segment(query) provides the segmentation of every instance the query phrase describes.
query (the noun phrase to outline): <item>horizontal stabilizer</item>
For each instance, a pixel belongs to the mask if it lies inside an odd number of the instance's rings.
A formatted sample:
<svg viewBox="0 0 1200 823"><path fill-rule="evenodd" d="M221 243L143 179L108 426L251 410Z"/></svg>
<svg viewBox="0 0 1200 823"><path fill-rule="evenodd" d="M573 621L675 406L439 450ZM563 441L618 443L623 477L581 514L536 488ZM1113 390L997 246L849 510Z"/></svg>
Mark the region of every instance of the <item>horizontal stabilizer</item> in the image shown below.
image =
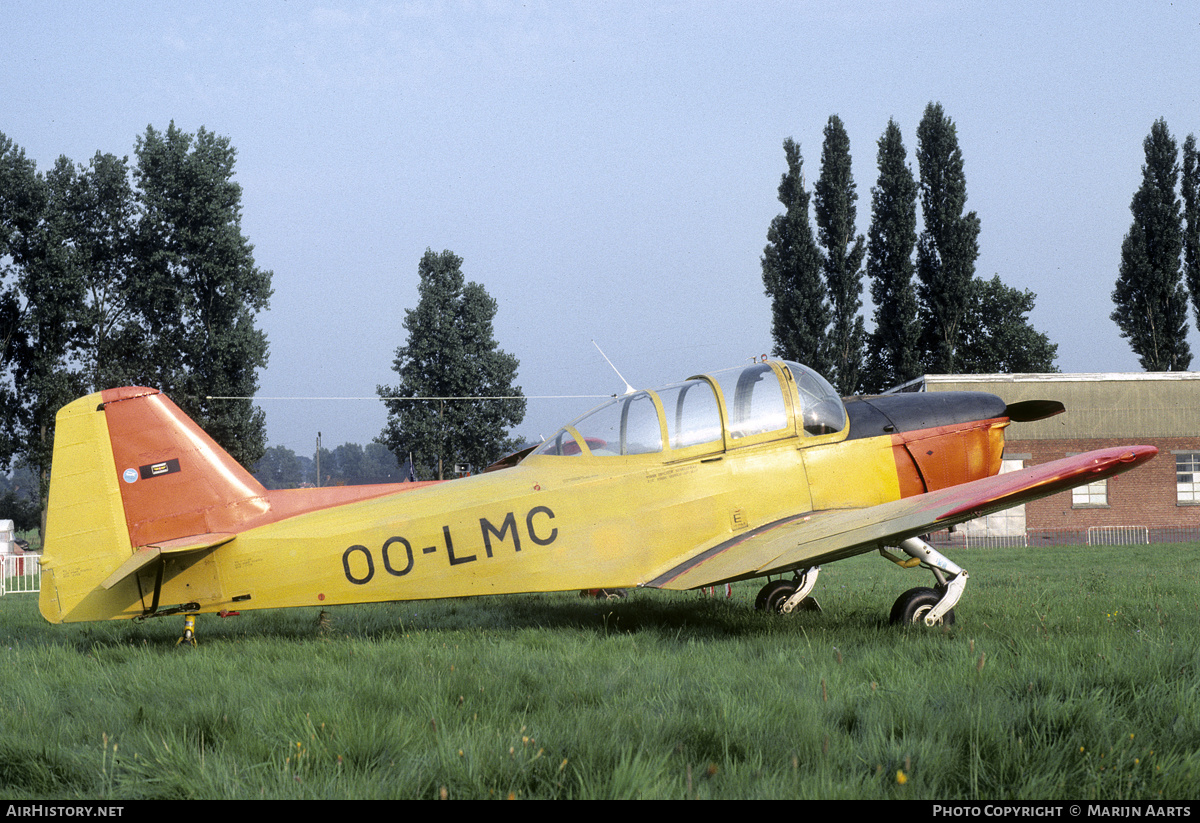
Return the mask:
<svg viewBox="0 0 1200 823"><path fill-rule="evenodd" d="M144 546L139 549L115 571L99 585L104 589L109 590L119 583L147 566L160 556L167 554L183 554L200 551L216 547L233 540L236 535L232 533L210 533L163 541L155 545Z"/></svg>

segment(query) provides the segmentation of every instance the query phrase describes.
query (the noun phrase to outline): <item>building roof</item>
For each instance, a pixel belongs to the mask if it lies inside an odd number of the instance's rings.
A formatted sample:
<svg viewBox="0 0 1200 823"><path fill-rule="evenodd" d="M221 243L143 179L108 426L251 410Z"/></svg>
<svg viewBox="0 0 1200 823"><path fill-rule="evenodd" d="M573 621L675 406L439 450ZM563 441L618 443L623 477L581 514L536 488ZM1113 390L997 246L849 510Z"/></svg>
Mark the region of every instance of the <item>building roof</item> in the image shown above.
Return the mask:
<svg viewBox="0 0 1200 823"><path fill-rule="evenodd" d="M998 395L1008 403L1037 399L1056 400L1065 404L1066 413L1041 421L1013 425L1008 434L1010 440L1135 438L1144 437L1200 437L1200 372L1140 372L1126 373L928 375L911 382L920 384L925 391L983 391Z"/></svg>

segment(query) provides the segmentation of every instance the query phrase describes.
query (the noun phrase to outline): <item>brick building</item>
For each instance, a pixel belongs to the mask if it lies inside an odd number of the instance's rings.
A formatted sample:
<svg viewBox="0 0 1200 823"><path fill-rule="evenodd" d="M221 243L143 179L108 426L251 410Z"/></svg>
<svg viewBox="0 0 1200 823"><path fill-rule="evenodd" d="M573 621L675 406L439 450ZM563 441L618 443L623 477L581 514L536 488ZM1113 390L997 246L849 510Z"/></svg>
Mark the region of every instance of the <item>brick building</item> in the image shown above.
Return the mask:
<svg viewBox="0 0 1200 823"><path fill-rule="evenodd" d="M999 396L1008 403L1038 399L1062 401L1067 412L1041 421L1011 424L1006 433L1004 471L1042 463L1097 448L1134 444L1154 445L1159 449L1159 456L1142 467L1110 479L1034 501L1022 507L962 526L949 540L1027 544L1169 542L1200 539L1200 373L1170 372L1164 373L1032 374L998 375L926 375L899 389L906 391L985 391Z"/></svg>

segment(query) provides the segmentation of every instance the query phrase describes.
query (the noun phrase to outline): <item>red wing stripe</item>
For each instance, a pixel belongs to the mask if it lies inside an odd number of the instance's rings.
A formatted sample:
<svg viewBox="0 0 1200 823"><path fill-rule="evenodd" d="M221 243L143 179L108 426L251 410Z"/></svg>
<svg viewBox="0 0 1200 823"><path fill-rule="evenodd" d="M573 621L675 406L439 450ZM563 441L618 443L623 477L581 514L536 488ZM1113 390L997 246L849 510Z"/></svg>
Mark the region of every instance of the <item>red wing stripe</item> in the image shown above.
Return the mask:
<svg viewBox="0 0 1200 823"><path fill-rule="evenodd" d="M943 513L938 520L947 520L985 508L997 510L1018 504L1032 497L1029 492L1036 488L1038 497L1069 489L1087 482L1090 476L1107 477L1126 471L1154 457L1158 449L1150 446L1130 446L1093 451L1005 474L963 486L960 495L953 488L937 502L945 504L955 503L955 497L962 497L957 505Z"/></svg>

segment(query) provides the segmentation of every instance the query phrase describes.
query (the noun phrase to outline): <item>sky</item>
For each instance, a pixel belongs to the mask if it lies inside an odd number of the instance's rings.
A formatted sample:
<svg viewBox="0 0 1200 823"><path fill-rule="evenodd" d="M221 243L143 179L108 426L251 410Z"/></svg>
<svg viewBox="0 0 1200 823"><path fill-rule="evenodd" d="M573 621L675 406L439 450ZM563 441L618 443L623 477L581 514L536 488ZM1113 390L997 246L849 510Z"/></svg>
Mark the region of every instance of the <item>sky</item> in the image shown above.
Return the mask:
<svg viewBox="0 0 1200 823"><path fill-rule="evenodd" d="M271 307L258 317L271 345L259 397L267 419L269 444L311 455L318 431L326 448L378 437L387 419L382 404L373 398L379 385L395 384L394 351L405 342L404 313L417 305L417 265L426 248L460 255L465 278L482 284L496 301L495 339L520 361L518 384L532 399L517 434L535 441L625 386L597 350L598 345L634 387L647 388L742 363L771 350L769 300L762 291L761 260L790 136L800 144L809 189L818 176L823 128L838 114L850 136L860 232L868 232L878 141L890 118L900 126L914 173L917 125L928 102L939 102L954 122L964 157L969 209L982 221L976 273L1037 294L1030 322L1058 345L1058 367L1065 372L1140 371L1139 363L1109 316L1131 199L1141 180L1143 141L1159 117L1178 141L1200 129L1200 5L1180 2L766 2L280 2L0 2L0 129L45 171L61 154L83 164L98 152L130 156L146 127L210 131L231 138L243 193L242 225L259 267L274 272ZM870 287L864 287L864 312L871 327ZM1200 363L1194 316L1189 341Z"/></svg>

